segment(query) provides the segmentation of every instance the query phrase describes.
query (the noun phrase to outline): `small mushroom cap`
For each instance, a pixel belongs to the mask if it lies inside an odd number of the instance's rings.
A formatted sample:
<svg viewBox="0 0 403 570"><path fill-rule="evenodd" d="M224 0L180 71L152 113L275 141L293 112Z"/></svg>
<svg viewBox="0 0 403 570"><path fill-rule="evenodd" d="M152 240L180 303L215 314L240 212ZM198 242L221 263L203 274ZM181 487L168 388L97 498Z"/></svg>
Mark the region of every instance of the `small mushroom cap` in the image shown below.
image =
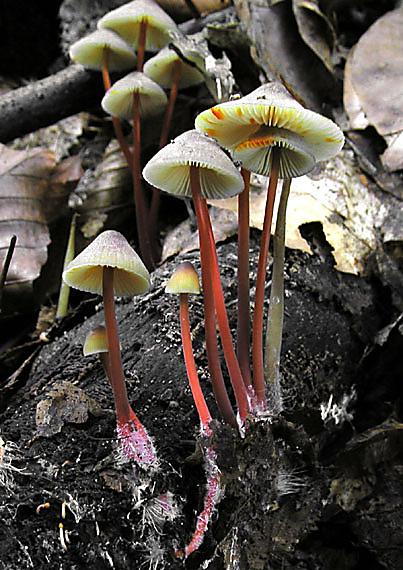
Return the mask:
<svg viewBox="0 0 403 570"><path fill-rule="evenodd" d="M135 66L136 61L136 57L132 49L121 37L109 30L97 30L91 34L79 40L70 47L69 54L72 61L79 63L87 68L97 70L102 70L105 50L108 50L108 69L111 71L121 71L131 69Z"/></svg>
<svg viewBox="0 0 403 570"><path fill-rule="evenodd" d="M139 39L140 25L143 20L147 20L146 46L146 50L151 51L156 51L162 48L169 42L172 32L176 31L177 27L174 21L164 11L157 3L152 0L134 0L108 13L99 20L98 25L99 29L109 28L118 34L130 45L137 49Z"/></svg>
<svg viewBox="0 0 403 570"><path fill-rule="evenodd" d="M105 327L102 324L88 333L85 340L83 347L83 352L84 356L94 355L92 354L106 353L109 351L108 346L107 335Z"/></svg>
<svg viewBox="0 0 403 570"><path fill-rule="evenodd" d="M297 135L302 140L306 151L311 154L315 161L325 160L335 155L342 147L344 143L344 137L338 126L326 117L312 111L304 109L288 92L280 83L269 83L261 86L246 96L239 99L223 103L201 113L196 119L196 128L212 137L225 147L233 149L245 142L259 136L259 132L262 127L271 127L277 129L282 129L282 140L287 133ZM302 151L302 141L298 146Z"/></svg>
<svg viewBox="0 0 403 570"><path fill-rule="evenodd" d="M141 72L136 71L129 74L112 85L103 98L101 104L103 109L111 115L127 120L131 120L133 116L133 94L137 91L140 95L139 99L140 113L141 117L146 117L160 114L167 103L167 96L161 87L151 79Z"/></svg>
<svg viewBox="0 0 403 570"><path fill-rule="evenodd" d="M173 74L174 65L177 61L181 61L181 72L179 84L179 88L185 88L199 84L204 82L204 77L203 72L205 67L204 60L195 50L180 50L185 59L181 58L176 51L169 47L165 47L156 55L148 60L144 66L144 73L161 86L167 89L171 87Z"/></svg>
<svg viewBox="0 0 403 570"><path fill-rule="evenodd" d="M102 233L74 259L69 263L63 274L63 280L70 286L79 290L99 294L103 293L103 267L114 267L114 290L116 295L129 297L144 293L150 288L150 277L146 268L138 255L132 248L122 234L111 229Z"/></svg>
<svg viewBox="0 0 403 570"><path fill-rule="evenodd" d="M198 166L202 198L213 199L223 199L239 194L243 189L244 185L242 177L231 160L217 143L195 130L191 130L180 135L162 149L148 162L143 171L144 179L155 187L175 195L183 197L192 197L190 182L190 166Z"/></svg>
<svg viewBox="0 0 403 570"><path fill-rule="evenodd" d="M190 262L183 262L177 267L167 283L165 289L165 293L178 294L200 294L200 289L199 278L197 273L193 266Z"/></svg>

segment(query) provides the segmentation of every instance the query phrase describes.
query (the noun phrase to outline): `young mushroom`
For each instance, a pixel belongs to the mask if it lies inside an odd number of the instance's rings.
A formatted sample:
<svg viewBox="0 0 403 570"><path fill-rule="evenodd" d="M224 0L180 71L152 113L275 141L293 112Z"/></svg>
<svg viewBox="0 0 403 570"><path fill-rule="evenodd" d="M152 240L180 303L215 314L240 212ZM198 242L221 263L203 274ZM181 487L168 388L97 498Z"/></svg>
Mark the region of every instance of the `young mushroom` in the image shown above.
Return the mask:
<svg viewBox="0 0 403 570"><path fill-rule="evenodd" d="M266 406L263 349L264 294L267 259L274 202L278 177L289 179L295 176L300 176L310 171L317 161L324 160L336 154L343 145L344 138L339 128L330 120L314 112L304 109L288 92L280 83L271 83L263 85L245 97L218 105L200 114L196 119L196 127L229 148L234 159L242 162L244 168L260 174L270 175L263 230L259 258L253 324L253 382L259 406L264 410Z"/></svg>
<svg viewBox="0 0 403 570"><path fill-rule="evenodd" d="M95 354L98 355L99 359L103 366L105 372L109 381L112 385L110 374L109 360L108 351L109 353L107 335L105 326L99 325L88 333L84 342L83 351L84 356L91 356Z"/></svg>
<svg viewBox="0 0 403 570"><path fill-rule="evenodd" d="M149 289L150 283L149 273L139 257L126 240L119 232L110 230L102 233L68 265L63 274L63 280L70 286L83 291L103 295L104 304L105 324L109 354L109 364L110 380L114 395L117 420L117 431L120 442L123 458L132 459L142 466L155 466L157 462L157 456L152 442L145 428L131 407L128 399L122 363L115 311L114 295L130 297L144 293Z"/></svg>
<svg viewBox="0 0 403 570"><path fill-rule="evenodd" d="M144 178L152 185L172 194L183 197L193 197L199 230L199 234L205 313L207 350L211 375L217 401L221 410L229 423L233 424L228 406L221 397L224 393L217 364L217 341L215 333L215 312L222 342L224 355L237 402L240 418L242 425L249 411L249 399L235 353L225 305L215 244L206 198L220 199L238 194L243 189L243 181L238 171L229 158L214 141L193 130L182 134L162 149L148 162L143 171Z"/></svg>
<svg viewBox="0 0 403 570"><path fill-rule="evenodd" d="M73 61L82 65L86 68L95 70L102 71L105 92L111 87L109 71L124 71L132 69L135 65L136 59L134 52L126 42L115 33L106 29L101 30L97 30L91 34L79 40L70 47L69 53L70 57ZM123 133L120 121L116 116L112 116L113 125L117 139L127 161L130 167L132 161L130 151Z"/></svg>
<svg viewBox="0 0 403 570"><path fill-rule="evenodd" d="M140 118L158 114L166 106L167 98L161 87L144 74L139 72L132 72L114 84L107 92L102 101L102 106L105 111L110 114L132 122L133 130L133 154L132 168L134 199L140 252L148 268L154 268L154 263L150 238L148 209L146 205L141 182L141 125Z"/></svg>
<svg viewBox="0 0 403 570"><path fill-rule="evenodd" d="M197 273L193 266L190 262L182 262L176 269L167 283L165 289L167 293L179 295L181 336L185 363L189 383L197 411L200 419L202 435L209 436L211 435L210 423L212 418L205 400L200 384L193 352L190 328L189 309L189 304L188 300L189 294L199 294L200 290L199 281Z"/></svg>

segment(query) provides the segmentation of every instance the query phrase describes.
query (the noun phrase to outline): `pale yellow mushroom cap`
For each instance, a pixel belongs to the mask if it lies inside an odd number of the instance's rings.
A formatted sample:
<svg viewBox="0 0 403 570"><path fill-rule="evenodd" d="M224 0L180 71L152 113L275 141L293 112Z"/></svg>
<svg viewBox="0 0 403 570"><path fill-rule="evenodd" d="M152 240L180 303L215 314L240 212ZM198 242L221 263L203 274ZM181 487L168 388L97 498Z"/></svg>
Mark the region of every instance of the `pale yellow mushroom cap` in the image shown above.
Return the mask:
<svg viewBox="0 0 403 570"><path fill-rule="evenodd" d="M103 270L104 266L114 268L114 290L116 295L129 297L144 293L150 288L150 275L140 258L121 233L111 230L102 233L73 260L69 263L63 274L63 280L70 286L79 290L99 294L103 293Z"/></svg>
<svg viewBox="0 0 403 570"><path fill-rule="evenodd" d="M103 109L111 115L130 121L133 116L133 95L135 92L139 93L139 108L141 117L147 117L159 114L162 112L167 103L167 96L161 87L151 79L141 72L136 71L129 74L112 85L103 98L101 104Z"/></svg>
<svg viewBox="0 0 403 570"><path fill-rule="evenodd" d="M338 126L329 119L317 113L303 108L280 83L270 83L262 86L241 99L225 102L201 113L196 119L195 125L197 129L212 137L222 145L230 149L235 160L242 160L245 167L253 166L259 168L255 172L267 174L263 167L268 167L270 162L270 146L279 146L285 149L283 161L280 160L280 176L285 177L302 175L309 171L317 161L325 160L337 154L344 144L344 136ZM261 155L256 159L251 159L252 147Z"/></svg>
<svg viewBox="0 0 403 570"><path fill-rule="evenodd" d="M83 347L83 353L85 357L90 355L109 352L107 336L106 329L102 324L88 333L85 340Z"/></svg>
<svg viewBox="0 0 403 570"><path fill-rule="evenodd" d="M143 20L147 20L146 46L146 50L151 51L157 51L166 45L170 40L171 34L177 30L177 26L170 16L153 0L134 0L110 12L101 18L97 25L99 29L109 28L118 34L130 45L137 49L139 38L140 25Z"/></svg>
<svg viewBox="0 0 403 570"><path fill-rule="evenodd" d="M196 51L184 49L180 53L184 56L183 60L176 51L169 47L165 47L156 55L148 60L144 66L144 73L154 81L163 87L168 89L172 86L172 81L174 64L179 61L181 64L181 72L179 84L179 88L184 88L200 84L204 82L204 77L203 73L205 66L204 59Z"/></svg>
<svg viewBox="0 0 403 570"><path fill-rule="evenodd" d="M143 171L144 179L155 187L175 195L183 197L192 197L190 182L190 166L195 166L199 168L201 192L203 198L212 199L223 199L239 194L243 189L244 185L242 177L231 160L217 143L195 130L183 133L163 148L148 162Z"/></svg>
<svg viewBox="0 0 403 570"><path fill-rule="evenodd" d="M97 70L102 70L105 50L108 51L107 59L108 63L108 69L111 71L121 71L131 69L136 65L136 57L134 52L130 46L120 37L111 31L106 30L97 30L91 34L79 40L70 47L69 54L72 61L80 64L87 68Z"/></svg>
<svg viewBox="0 0 403 570"><path fill-rule="evenodd" d="M183 262L177 267L167 283L165 289L165 293L176 294L200 294L200 289L199 278L197 273L193 266L190 262Z"/></svg>

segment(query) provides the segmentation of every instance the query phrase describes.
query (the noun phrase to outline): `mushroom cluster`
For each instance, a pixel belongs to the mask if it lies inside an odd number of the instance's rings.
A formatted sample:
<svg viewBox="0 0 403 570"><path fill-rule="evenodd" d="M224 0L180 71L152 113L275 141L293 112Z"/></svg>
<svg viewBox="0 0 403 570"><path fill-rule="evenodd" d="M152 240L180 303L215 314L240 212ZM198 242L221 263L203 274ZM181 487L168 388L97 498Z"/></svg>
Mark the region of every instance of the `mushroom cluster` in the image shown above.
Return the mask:
<svg viewBox="0 0 403 570"><path fill-rule="evenodd" d="M102 107L111 116L117 138L132 173L139 248L144 264L118 232L104 232L68 265L63 274L65 282L78 289L104 294L105 326L92 331L85 342L84 353L99 355L114 394L117 420L117 430L123 456L143 466L157 465L157 457L153 442L128 402L114 309L114 295L137 295L149 288L149 273L156 263L156 232L161 191L193 200L199 235L206 349L209 371L218 411L225 422L243 435L248 417L255 418L263 413L273 415L281 411L280 359L284 310L284 260L286 209L292 178L306 174L320 161L328 159L341 149L344 139L340 129L329 119L302 107L280 83L269 83L238 99L217 104L197 115L194 130L187 131L168 143L171 120L178 90L204 82L205 62L167 14L152 0L134 0L105 15L99 22L97 30L71 47L71 58L87 67L102 71L105 89ZM196 529L186 548L175 553L185 558L200 546L221 491L221 477L212 443L212 415L199 382L191 340L189 316L189 295L200 294L199 277L190 263L181 263L166 285L166 292L179 295L179 317L184 358L190 388L200 420L200 434L204 447L207 487L203 509L197 520ZM236 344L230 328L207 199L238 198L238 295ZM251 172L269 176L263 229L258 260L253 316L250 311L249 200ZM158 152L141 170L141 118L154 116L165 110ZM274 205L279 178L282 182L274 237L272 281L266 331L264 310L266 273ZM132 123L132 147L127 142L121 121ZM128 75L111 84L109 71L129 71ZM154 189L149 201L143 192L142 178ZM232 390L226 385L219 340ZM161 50L146 61L146 53ZM176 48L168 44L174 36Z"/></svg>
<svg viewBox="0 0 403 570"><path fill-rule="evenodd" d="M199 234L207 358L216 402L224 420L242 433L247 416L263 413L278 414L282 408L282 403L279 371L284 309L284 262L286 210L292 177L301 176L312 170L317 162L331 157L340 150L344 142L343 133L330 119L303 108L280 84L270 82L244 97L217 105L201 113L196 119L196 128L181 135L158 152L143 169L143 176L152 186L180 197L191 197L195 208ZM225 304L214 237L206 200L227 198L238 195L238 303L237 346L235 350ZM200 388L189 333L188 294L198 292L191 267L182 264L167 285L167 291L180 293L180 317L184 356L190 385L201 424L201 436L209 437L211 416ZM251 347L250 342L249 219L249 189L251 172L269 176L265 213L257 271ZM205 455L208 476L204 508L198 519L195 532L185 549L176 553L185 558L201 544L219 494L220 482L213 448L207 444ZM265 352L264 347L264 306L266 271L274 204L279 177L283 179L274 238L273 271ZM233 408L224 379L218 349L217 324L224 356L236 403L236 414ZM226 148L233 160L242 165L240 172L220 145Z"/></svg>

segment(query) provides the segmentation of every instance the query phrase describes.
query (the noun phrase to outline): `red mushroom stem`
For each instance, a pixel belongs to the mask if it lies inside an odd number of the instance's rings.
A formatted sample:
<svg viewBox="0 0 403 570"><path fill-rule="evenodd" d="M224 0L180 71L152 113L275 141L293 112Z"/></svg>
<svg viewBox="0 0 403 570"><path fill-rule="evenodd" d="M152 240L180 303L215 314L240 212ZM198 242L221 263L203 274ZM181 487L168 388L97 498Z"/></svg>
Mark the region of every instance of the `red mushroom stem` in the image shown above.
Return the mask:
<svg viewBox="0 0 403 570"><path fill-rule="evenodd" d="M190 166L190 181L192 193L199 229L201 250L204 250L204 256L202 256L202 270L208 270L208 274L203 282L203 289L206 291L205 287L211 288L213 292L214 305L216 310L217 320L223 347L223 351L238 407L241 422L244 423L249 411L249 405L248 396L234 348L226 310L219 269L218 261L213 233L206 201L202 198L200 185L199 170L197 166Z"/></svg>
<svg viewBox="0 0 403 570"><path fill-rule="evenodd" d="M241 172L245 186L243 191L238 195L238 310L237 333L237 356L245 385L250 391L251 387L250 354L250 295L249 272L249 203L250 181L250 172L242 167Z"/></svg>
<svg viewBox="0 0 403 570"><path fill-rule="evenodd" d="M217 343L215 312L214 295L209 268L208 253L208 245L205 232L199 232L202 280L205 323L205 329L206 349L208 361L208 366L211 377L213 390L218 407L224 419L228 424L237 429L238 425L228 394L223 377Z"/></svg>
<svg viewBox="0 0 403 570"><path fill-rule="evenodd" d="M119 118L112 116L112 122L116 138L121 149L124 155L128 165L131 170L132 168L132 156L130 151L129 146L123 133L121 122ZM104 49L103 56L103 61L102 74L105 92L109 90L111 86L110 76L108 67L109 53L109 49Z"/></svg>
<svg viewBox="0 0 403 570"><path fill-rule="evenodd" d="M177 97L182 70L182 62L178 59L173 64L171 89L167 107L165 112L162 129L160 137L159 146L160 149L164 147L167 143L175 104ZM150 215L150 227L153 229L157 227L158 221L158 216L160 201L160 190L156 188L153 188Z"/></svg>
<svg viewBox="0 0 403 570"><path fill-rule="evenodd" d="M114 396L117 421L117 431L121 444L123 456L127 459L134 459L140 466L157 465L157 456L152 442L145 428L131 407L128 398L121 357L118 332L115 312L114 291L114 269L110 267L103 267L103 292L105 324L107 334L109 357L109 366L106 370L110 381Z"/></svg>
<svg viewBox="0 0 403 570"><path fill-rule="evenodd" d="M134 199L136 214L136 219L139 242L139 246L142 257L145 264L149 270L154 269L154 264L150 241L150 236L147 229L148 221L148 213L142 188L141 163L141 128L139 104L140 100L140 95L136 90L133 94L133 158L132 167L133 183Z"/></svg>
<svg viewBox="0 0 403 570"><path fill-rule="evenodd" d="M258 405L261 410L266 410L266 404L263 347L264 300L265 294L265 286L267 262L274 203L276 192L279 173L280 151L275 147L272 148L272 158L271 171L267 195L264 222L259 255L256 285L255 303L253 319L252 347L253 367L253 382Z"/></svg>
<svg viewBox="0 0 403 570"><path fill-rule="evenodd" d="M137 71L141 72L143 71L145 51L146 40L147 30L147 20L143 19L140 24L139 38L137 52Z"/></svg>
<svg viewBox="0 0 403 570"><path fill-rule="evenodd" d="M130 412L131 408L128 399L121 357L117 325L115 312L114 291L113 281L114 279L114 269L110 267L104 267L103 272L103 293L105 320L108 344L109 356L109 365L110 379L114 394L117 419L118 423L126 423L130 421Z"/></svg>
<svg viewBox="0 0 403 570"><path fill-rule="evenodd" d="M212 419L200 385L195 361L193 353L190 328L188 294L186 293L180 293L180 319L182 343L185 363L189 382L193 397L200 420L201 424L201 430L203 435L210 436L211 432L210 424Z"/></svg>

